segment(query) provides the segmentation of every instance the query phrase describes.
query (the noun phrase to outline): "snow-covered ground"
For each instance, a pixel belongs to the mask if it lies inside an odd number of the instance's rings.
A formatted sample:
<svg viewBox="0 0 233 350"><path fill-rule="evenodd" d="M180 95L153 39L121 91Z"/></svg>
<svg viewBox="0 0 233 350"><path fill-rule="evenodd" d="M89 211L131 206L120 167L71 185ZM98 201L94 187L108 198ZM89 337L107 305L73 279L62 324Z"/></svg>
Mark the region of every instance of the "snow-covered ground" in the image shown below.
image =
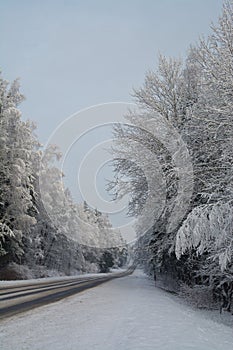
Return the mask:
<svg viewBox="0 0 233 350"><path fill-rule="evenodd" d="M154 287L153 282L137 270L133 275L111 281L107 283L50 305L42 307L0 322L0 348L4 350L45 350L145 350L190 350L232 350L233 338L232 328L214 321L204 312L196 311L177 300L177 298Z"/></svg>

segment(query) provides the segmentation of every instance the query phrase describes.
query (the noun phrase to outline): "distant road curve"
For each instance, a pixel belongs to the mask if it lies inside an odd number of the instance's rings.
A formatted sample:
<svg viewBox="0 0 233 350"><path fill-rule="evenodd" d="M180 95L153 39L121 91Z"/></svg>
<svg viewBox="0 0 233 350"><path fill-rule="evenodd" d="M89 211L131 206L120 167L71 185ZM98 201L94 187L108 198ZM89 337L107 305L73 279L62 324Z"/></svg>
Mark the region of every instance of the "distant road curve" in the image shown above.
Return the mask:
<svg viewBox="0 0 233 350"><path fill-rule="evenodd" d="M135 268L133 265L123 272L117 272L96 276L84 277L80 276L76 278L64 279L60 279L57 281L44 281L25 284L19 283L13 286L6 286L0 287L0 319L12 316L18 313L30 310L39 306L47 304L75 294L90 288L96 287L98 285L104 283L113 279L123 277L132 274Z"/></svg>

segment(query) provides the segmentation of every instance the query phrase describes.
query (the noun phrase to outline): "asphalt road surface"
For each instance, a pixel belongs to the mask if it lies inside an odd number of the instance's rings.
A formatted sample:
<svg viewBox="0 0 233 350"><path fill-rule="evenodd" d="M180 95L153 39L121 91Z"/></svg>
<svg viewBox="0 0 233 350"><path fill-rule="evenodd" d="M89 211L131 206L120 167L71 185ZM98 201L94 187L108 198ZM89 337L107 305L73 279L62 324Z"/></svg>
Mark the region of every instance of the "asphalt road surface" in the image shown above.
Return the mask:
<svg viewBox="0 0 233 350"><path fill-rule="evenodd" d="M132 274L134 267L130 267L125 271L106 274L98 276L82 277L80 276L76 278L66 279L55 281L46 281L27 284L18 283L17 285L11 286L5 286L0 288L0 319L15 315L15 314L29 310L33 308L53 302L80 292L86 289L93 288L100 284L104 283L113 279L123 277Z"/></svg>

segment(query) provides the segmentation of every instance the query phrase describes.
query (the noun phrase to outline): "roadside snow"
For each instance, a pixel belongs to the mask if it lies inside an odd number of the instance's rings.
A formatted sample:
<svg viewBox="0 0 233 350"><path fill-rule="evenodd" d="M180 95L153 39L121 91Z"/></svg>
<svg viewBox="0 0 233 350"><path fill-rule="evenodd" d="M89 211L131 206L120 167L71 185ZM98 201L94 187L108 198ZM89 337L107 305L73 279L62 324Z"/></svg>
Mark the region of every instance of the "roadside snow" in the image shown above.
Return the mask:
<svg viewBox="0 0 233 350"><path fill-rule="evenodd" d="M45 350L158 350L232 350L233 338L232 328L213 321L203 312L198 312L176 300L176 298L154 287L153 282L149 280L140 271L136 271L133 275L112 281L63 300L8 319L0 322L0 348L6 350Z"/></svg>

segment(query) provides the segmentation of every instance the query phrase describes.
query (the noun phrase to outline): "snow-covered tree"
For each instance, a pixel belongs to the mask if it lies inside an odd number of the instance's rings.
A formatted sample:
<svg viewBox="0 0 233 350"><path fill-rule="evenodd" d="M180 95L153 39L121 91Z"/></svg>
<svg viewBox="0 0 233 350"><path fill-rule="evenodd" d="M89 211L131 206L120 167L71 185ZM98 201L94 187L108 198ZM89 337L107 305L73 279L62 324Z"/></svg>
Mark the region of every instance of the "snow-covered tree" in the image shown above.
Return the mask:
<svg viewBox="0 0 233 350"><path fill-rule="evenodd" d="M233 128L232 120L233 102L232 94L233 88L233 1L225 1L218 24L212 26L212 33L207 39L202 38L197 45L190 48L187 59L183 63L179 60L160 57L157 72L150 71L146 74L144 86L133 92L140 111L132 111L127 118L134 126L118 126L115 130L116 145L114 150L116 157L114 164L115 180L109 187L115 189L115 195L121 196L125 194L131 195L129 213L138 217L138 233L146 232L145 236L138 239L137 254L148 271L155 269L166 273L191 285L195 283L208 283L213 291L221 285L221 294L233 290L232 265L232 207L233 193L232 174L233 154L232 150ZM173 150L168 146L176 144L166 138L167 130L161 128L160 120L166 121L177 132L169 133L177 143ZM147 199L150 193L149 188L155 188L159 185L160 191L154 191L155 196L150 202L150 210L146 207ZM182 162L175 163L177 156L178 149L178 158L188 165L188 160L192 160L192 166L181 166ZM154 210L154 224L145 230L147 224ZM175 218L176 225L172 225L173 230L167 230L171 217ZM153 118L157 125L157 131L148 125ZM188 192L192 188L191 202L183 194ZM161 191L163 184L166 188L165 202ZM163 210L157 217L159 199ZM182 176L188 179L191 173L191 180L183 182L180 188ZM163 182L159 177L157 170L160 166ZM158 129L161 135L157 139L151 135L158 135ZM185 158L184 147L190 156ZM159 165L150 153L155 154ZM160 119L155 120L159 114Z"/></svg>
<svg viewBox="0 0 233 350"><path fill-rule="evenodd" d="M1 207L0 216L1 248L1 254L6 255L5 260L9 257L20 260L24 253L23 244L23 238L29 234L32 226L36 223L35 216L36 209L33 200L34 194L33 182L34 178L33 161L36 143L33 133L33 125L29 122L23 122L21 119L21 114L17 107L23 98L19 91L19 84L16 79L8 89L8 83L0 78L0 126L1 130L0 145L1 150L0 154L1 174L0 180L1 184L0 197L0 203Z"/></svg>
<svg viewBox="0 0 233 350"><path fill-rule="evenodd" d="M61 156L57 146L53 145L48 146L45 153L41 153L41 147L34 133L35 126L29 121L23 122L17 105L24 99L19 90L19 84L18 79L10 85L0 77L0 222L0 274L4 272L8 265L13 262L16 269L17 264L24 265L31 271L28 275L38 277L47 275L51 269L61 273L70 274L82 271L97 271L100 257L106 251L115 247L119 247L119 253L114 251L114 259L120 258L124 244L119 232L113 229L107 216L96 210L92 210L86 205L79 205L74 202L68 189L64 187L62 179L65 175L56 167L56 162ZM16 270L10 275L17 277L26 278L27 276L20 276Z"/></svg>
<svg viewBox="0 0 233 350"><path fill-rule="evenodd" d="M232 266L233 262L233 208L231 203L216 203L212 205L204 205L196 207L188 216L178 231L176 241L176 254L178 259L189 250L195 249L197 255L201 255L207 252L210 259L217 260L222 271L226 270L230 266Z"/></svg>

